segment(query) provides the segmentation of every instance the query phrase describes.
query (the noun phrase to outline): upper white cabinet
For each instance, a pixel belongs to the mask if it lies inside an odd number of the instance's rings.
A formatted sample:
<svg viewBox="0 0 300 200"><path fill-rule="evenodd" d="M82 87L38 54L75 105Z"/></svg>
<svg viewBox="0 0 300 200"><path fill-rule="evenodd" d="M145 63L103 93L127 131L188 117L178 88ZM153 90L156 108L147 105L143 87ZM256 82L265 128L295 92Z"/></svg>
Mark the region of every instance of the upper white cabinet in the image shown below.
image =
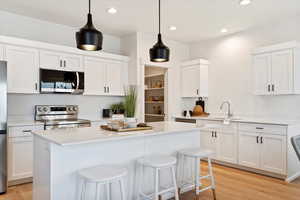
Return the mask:
<svg viewBox="0 0 300 200"><path fill-rule="evenodd" d="M4 60L4 54L5 48L4 50L4 45L1 45L0 43L0 61Z"/></svg>
<svg viewBox="0 0 300 200"><path fill-rule="evenodd" d="M127 64L124 62L115 61L100 59L93 57L84 57L85 73L85 95L105 95L120 96L124 95L124 88L127 83Z"/></svg>
<svg viewBox="0 0 300 200"><path fill-rule="evenodd" d="M296 94L300 94L300 51L299 46L297 42L291 42L287 43L261 48L254 51L253 62L253 89L255 95L275 95Z"/></svg>
<svg viewBox="0 0 300 200"><path fill-rule="evenodd" d="M59 52L51 51L40 51L40 68L57 70L70 71L82 71L84 70L83 66L82 57L81 55L72 54L68 54Z"/></svg>
<svg viewBox="0 0 300 200"><path fill-rule="evenodd" d="M16 46L7 45L5 49L5 60L7 61L8 75L8 93L38 93L39 91L38 87L39 83L38 84L39 76L39 57L38 50L33 48L28 48Z"/></svg>
<svg viewBox="0 0 300 200"><path fill-rule="evenodd" d="M208 97L208 70L209 62L206 60L200 59L196 59L198 60L194 60L186 62L182 64L181 73L181 91L182 97Z"/></svg>

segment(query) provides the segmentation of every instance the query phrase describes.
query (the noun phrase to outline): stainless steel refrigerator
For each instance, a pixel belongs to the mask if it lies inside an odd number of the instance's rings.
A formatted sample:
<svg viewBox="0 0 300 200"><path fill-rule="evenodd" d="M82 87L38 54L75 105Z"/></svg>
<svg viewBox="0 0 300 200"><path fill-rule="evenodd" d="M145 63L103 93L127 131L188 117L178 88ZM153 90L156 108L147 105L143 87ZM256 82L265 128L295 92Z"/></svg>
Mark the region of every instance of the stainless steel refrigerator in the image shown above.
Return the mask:
<svg viewBox="0 0 300 200"><path fill-rule="evenodd" d="M0 61L0 194L5 193L7 189L7 71L6 62L4 62Z"/></svg>

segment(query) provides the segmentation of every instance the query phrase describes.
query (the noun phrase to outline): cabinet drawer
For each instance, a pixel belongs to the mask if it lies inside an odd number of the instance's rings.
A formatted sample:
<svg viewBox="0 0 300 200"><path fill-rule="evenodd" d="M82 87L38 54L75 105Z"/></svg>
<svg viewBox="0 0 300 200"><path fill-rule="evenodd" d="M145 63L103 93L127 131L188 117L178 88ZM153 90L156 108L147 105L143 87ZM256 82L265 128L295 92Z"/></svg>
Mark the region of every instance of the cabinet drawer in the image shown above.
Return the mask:
<svg viewBox="0 0 300 200"><path fill-rule="evenodd" d="M260 133L266 133L280 135L286 135L287 128L286 126L276 125L260 124L240 123L239 128L240 131L244 131Z"/></svg>
<svg viewBox="0 0 300 200"><path fill-rule="evenodd" d="M237 130L238 128L237 123L232 122L229 124L224 124L223 121L205 120L197 120L197 125L198 127L202 127L202 130L213 131L219 131L226 132L230 132L230 133Z"/></svg>
<svg viewBox="0 0 300 200"><path fill-rule="evenodd" d="M44 130L44 128L41 124L41 126L31 126L15 127L9 127L8 132L8 137L22 137L31 136L31 132L37 130Z"/></svg>

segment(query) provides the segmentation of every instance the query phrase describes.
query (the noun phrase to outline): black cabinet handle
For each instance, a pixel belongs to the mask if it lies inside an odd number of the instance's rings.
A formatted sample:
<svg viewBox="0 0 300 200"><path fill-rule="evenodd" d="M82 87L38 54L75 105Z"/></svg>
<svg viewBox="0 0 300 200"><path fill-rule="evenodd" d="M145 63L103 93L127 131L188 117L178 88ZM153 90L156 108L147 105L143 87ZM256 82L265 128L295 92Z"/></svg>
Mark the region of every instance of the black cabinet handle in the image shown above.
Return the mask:
<svg viewBox="0 0 300 200"><path fill-rule="evenodd" d="M64 67L66 67L66 60L64 60Z"/></svg>
<svg viewBox="0 0 300 200"><path fill-rule="evenodd" d="M256 137L256 142L259 143L259 136Z"/></svg>
<svg viewBox="0 0 300 200"><path fill-rule="evenodd" d="M36 92L38 89L38 85L39 84L35 83L35 88Z"/></svg>
<svg viewBox="0 0 300 200"><path fill-rule="evenodd" d="M272 89L273 93L275 90L275 86L276 85L272 84Z"/></svg>
<svg viewBox="0 0 300 200"><path fill-rule="evenodd" d="M110 88L108 87L107 86L108 94L110 92Z"/></svg>
<svg viewBox="0 0 300 200"><path fill-rule="evenodd" d="M261 137L260 140L261 144L263 144L263 137Z"/></svg>
<svg viewBox="0 0 300 200"><path fill-rule="evenodd" d="M217 132L215 130L215 136L217 139Z"/></svg>
<svg viewBox="0 0 300 200"><path fill-rule="evenodd" d="M257 130L263 130L265 128L261 127L256 127Z"/></svg>
<svg viewBox="0 0 300 200"><path fill-rule="evenodd" d="M271 90L269 83L268 86L268 92L272 91Z"/></svg>
<svg viewBox="0 0 300 200"><path fill-rule="evenodd" d="M197 89L197 95L199 95L199 89Z"/></svg>
<svg viewBox="0 0 300 200"><path fill-rule="evenodd" d="M62 67L62 60L60 60L60 67Z"/></svg>
<svg viewBox="0 0 300 200"><path fill-rule="evenodd" d="M212 131L212 137L214 137L214 131Z"/></svg>

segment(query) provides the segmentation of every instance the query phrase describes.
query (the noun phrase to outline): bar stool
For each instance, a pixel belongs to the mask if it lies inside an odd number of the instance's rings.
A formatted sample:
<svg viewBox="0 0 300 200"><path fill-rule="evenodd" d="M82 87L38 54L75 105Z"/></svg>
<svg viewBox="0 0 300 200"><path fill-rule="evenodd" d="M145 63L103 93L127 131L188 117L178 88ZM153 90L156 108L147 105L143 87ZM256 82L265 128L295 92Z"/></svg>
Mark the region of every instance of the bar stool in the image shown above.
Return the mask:
<svg viewBox="0 0 300 200"><path fill-rule="evenodd" d="M111 200L111 193L110 195L111 188L111 184L116 182L118 183L120 187L121 197L122 200L126 200L126 197L124 179L128 173L127 169L119 167L107 165L108 166L97 166L81 170L78 172L79 176L83 181L81 192L81 196L80 198L81 200L85 200L86 198L87 183L94 183L96 187L95 196L95 200L100 200L100 188L101 186L105 186L106 190L106 196L107 200Z"/></svg>
<svg viewBox="0 0 300 200"><path fill-rule="evenodd" d="M179 189L179 193L185 188L190 187L188 186L195 187L196 194L198 198L200 193L207 190L212 189L213 193L214 200L216 200L215 185L215 180L213 174L212 166L211 161L211 157L214 153L212 151L208 150L203 150L199 148L191 148L187 149L184 149L178 152L178 165L179 171L178 175ZM184 182L185 160L187 158L189 158L193 159L195 168L194 181L194 183ZM204 176L201 176L200 169L201 171L200 164L200 160L202 159L207 159L208 163L208 174ZM201 189L200 190L200 186L202 186L201 181L203 179L209 179L211 183L210 185Z"/></svg>
<svg viewBox="0 0 300 200"><path fill-rule="evenodd" d="M153 155L151 156L147 156L137 160L137 162L139 170L136 170L137 175L138 179L138 194L137 199L143 198L144 199L151 199L157 200L161 199L161 195L170 192L174 192L175 196L175 200L179 200L178 190L175 172L175 169L177 161L176 157L159 155ZM146 195L142 190L142 180L144 175L143 172L145 167L148 167L154 170L155 174L154 178L155 182L154 187L155 192L148 195ZM161 190L161 185L159 180L160 178L160 173L164 168L164 170L169 169L172 175L171 180L172 180L172 184L169 188L165 188Z"/></svg>

